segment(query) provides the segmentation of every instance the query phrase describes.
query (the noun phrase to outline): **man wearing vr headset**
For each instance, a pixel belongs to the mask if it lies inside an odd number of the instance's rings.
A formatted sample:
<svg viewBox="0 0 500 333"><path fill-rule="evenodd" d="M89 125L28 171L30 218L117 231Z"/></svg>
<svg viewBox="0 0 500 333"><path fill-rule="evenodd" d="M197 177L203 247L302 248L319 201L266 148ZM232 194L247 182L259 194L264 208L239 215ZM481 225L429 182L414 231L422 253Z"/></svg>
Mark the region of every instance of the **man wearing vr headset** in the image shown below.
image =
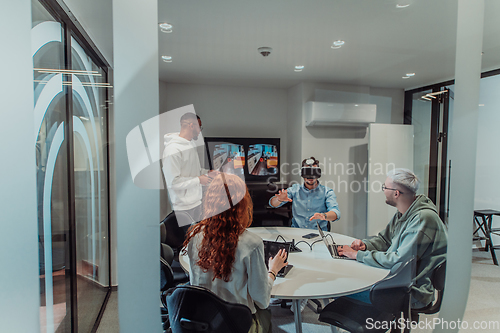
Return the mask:
<svg viewBox="0 0 500 333"><path fill-rule="evenodd" d="M317 229L315 220L319 220L320 227L325 231L329 231L330 227L329 221L337 221L340 217L340 212L336 198L335 192L331 189L320 184L318 179L321 177L321 168L319 168L319 161L312 157L302 161L301 175L304 180L303 185L295 184L287 189L278 191L278 194L272 197L269 202L270 206L275 207L279 207L288 202L292 202L292 211L293 215L292 222L292 227L312 229Z"/></svg>

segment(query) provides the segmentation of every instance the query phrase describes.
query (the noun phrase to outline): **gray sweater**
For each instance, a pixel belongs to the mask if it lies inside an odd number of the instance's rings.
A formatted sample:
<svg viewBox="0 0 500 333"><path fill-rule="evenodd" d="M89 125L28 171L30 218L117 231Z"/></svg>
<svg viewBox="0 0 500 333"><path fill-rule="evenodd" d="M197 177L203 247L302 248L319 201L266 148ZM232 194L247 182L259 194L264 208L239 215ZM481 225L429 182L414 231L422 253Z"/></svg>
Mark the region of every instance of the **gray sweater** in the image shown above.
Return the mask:
<svg viewBox="0 0 500 333"><path fill-rule="evenodd" d="M395 263L407 261L412 255L417 259L416 274L412 291L412 308L422 308L434 300L434 289L430 280L433 269L443 262L446 258L447 246L447 234L446 227L439 217L435 206L429 198L424 195L418 195L413 203L404 214L397 212L384 230L376 236L362 240L366 245L366 251L358 251L356 260L375 267L391 268Z"/></svg>
<svg viewBox="0 0 500 333"><path fill-rule="evenodd" d="M264 260L264 248L262 238L247 230L240 235L238 243L230 281L226 282L220 279L213 280L213 272L210 270L203 272L202 268L195 263L198 261L198 249L202 241L203 233L201 232L194 237L190 242L187 249L190 262L190 283L193 285L202 286L209 289L220 297L226 301L246 305L251 309L252 313L256 312L255 304L261 309L266 309L269 305L270 299L270 295L274 280L268 276L267 269Z"/></svg>

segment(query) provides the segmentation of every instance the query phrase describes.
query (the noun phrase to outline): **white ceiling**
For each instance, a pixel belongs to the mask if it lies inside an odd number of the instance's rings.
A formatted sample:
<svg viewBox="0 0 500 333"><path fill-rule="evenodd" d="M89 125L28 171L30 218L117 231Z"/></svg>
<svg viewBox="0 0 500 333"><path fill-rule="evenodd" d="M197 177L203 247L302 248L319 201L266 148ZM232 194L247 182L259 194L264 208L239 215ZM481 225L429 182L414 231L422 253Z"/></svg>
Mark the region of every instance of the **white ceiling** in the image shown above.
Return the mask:
<svg viewBox="0 0 500 333"><path fill-rule="evenodd" d="M172 56L173 62L167 63L160 60L160 80L168 82L287 88L302 82L338 83L379 87L407 89L444 81L454 78L457 12L457 0L399 0L399 3L412 3L408 8L396 9L397 0L159 0L159 21L173 24L173 33L159 33L159 54ZM486 0L485 23L482 64L483 71L500 68L500 0ZM257 47L270 46L273 50L270 56L264 57L258 53ZM339 39L347 42L341 49L331 49L332 42ZM305 65L303 72L294 72L294 65ZM405 74L415 72L415 76L409 79L401 79Z"/></svg>

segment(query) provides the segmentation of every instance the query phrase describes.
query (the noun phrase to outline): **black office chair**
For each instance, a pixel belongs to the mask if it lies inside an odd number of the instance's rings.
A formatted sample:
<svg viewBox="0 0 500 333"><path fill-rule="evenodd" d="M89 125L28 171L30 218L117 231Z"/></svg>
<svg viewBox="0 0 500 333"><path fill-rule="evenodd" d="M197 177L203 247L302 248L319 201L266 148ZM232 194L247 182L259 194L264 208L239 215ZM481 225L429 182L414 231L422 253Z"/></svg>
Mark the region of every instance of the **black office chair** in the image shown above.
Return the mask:
<svg viewBox="0 0 500 333"><path fill-rule="evenodd" d="M171 289L164 294L162 301L167 304L172 333L187 333L200 332L223 333L247 333L252 325L252 314L250 310L247 306L240 304L226 302L216 295L207 289L199 286L182 285Z"/></svg>
<svg viewBox="0 0 500 333"><path fill-rule="evenodd" d="M194 222L190 215L181 211L175 212L173 211L165 217L165 219L160 223L165 226L166 234L164 241L164 243L168 245L173 249L177 250L181 247L184 241L187 228L190 225ZM179 225L178 221L180 221L184 228Z"/></svg>
<svg viewBox="0 0 500 333"><path fill-rule="evenodd" d="M434 287L437 292L436 300L424 308L416 309L411 309L411 317L412 321L419 322L419 314L434 314L440 311L442 301L444 292L446 272L446 261L445 261L435 268L432 275L431 280Z"/></svg>
<svg viewBox="0 0 500 333"><path fill-rule="evenodd" d="M160 291L163 293L170 288L175 286L181 283L185 283L189 281L189 278L180 267L180 266L172 268L174 261L174 252L170 246L166 244L168 232L165 223L160 223L160 240L161 244L160 261L161 278ZM167 306L164 303L161 311L161 315L164 331L168 331L170 324L168 318Z"/></svg>
<svg viewBox="0 0 500 333"><path fill-rule="evenodd" d="M388 329L378 329L369 323L382 322L393 322L402 316L405 320L410 318L410 295L413 276L414 278L414 260L413 258L402 264L395 265L387 277L373 285L370 291L370 298L371 304L365 303L358 300L347 297L340 297L326 306L321 312L318 320L351 332L358 333L379 333L386 332Z"/></svg>

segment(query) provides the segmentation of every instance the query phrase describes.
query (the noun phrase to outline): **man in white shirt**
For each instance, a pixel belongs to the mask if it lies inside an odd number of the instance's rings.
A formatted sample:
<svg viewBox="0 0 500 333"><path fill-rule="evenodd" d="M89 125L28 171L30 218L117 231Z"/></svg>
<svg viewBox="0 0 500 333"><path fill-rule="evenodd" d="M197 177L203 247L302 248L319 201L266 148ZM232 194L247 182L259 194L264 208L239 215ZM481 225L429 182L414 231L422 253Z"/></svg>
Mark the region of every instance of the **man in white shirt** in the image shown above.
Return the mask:
<svg viewBox="0 0 500 333"><path fill-rule="evenodd" d="M187 112L180 118L181 129L179 133L169 133L164 136L164 140L165 148L163 154L163 171L169 193L169 197L175 212L181 211L187 213L192 219L192 221L184 219L178 218L178 224L186 230L191 222L199 222L202 218L202 186L209 184L214 175L213 173L203 174L195 143L202 129L202 121L195 113Z"/></svg>

